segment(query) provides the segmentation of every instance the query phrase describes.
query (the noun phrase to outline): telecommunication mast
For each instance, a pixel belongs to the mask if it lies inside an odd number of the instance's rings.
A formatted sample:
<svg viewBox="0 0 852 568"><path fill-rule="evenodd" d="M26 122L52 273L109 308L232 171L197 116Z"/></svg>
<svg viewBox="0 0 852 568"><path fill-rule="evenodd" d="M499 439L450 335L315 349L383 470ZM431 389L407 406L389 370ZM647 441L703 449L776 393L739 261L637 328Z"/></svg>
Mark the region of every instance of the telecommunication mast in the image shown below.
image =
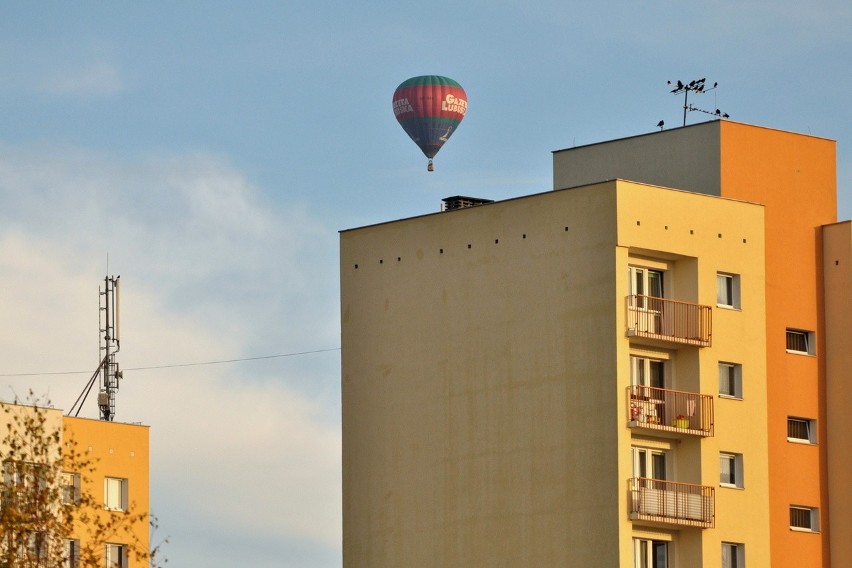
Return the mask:
<svg viewBox="0 0 852 568"><path fill-rule="evenodd" d="M116 395L122 375L115 355L120 351L119 276L105 276L103 289L99 289L99 349L100 363L82 392L69 411L68 415L78 416L83 404L91 391L97 379L101 378L97 399L99 410L99 419L106 421L112 421L116 411Z"/></svg>
<svg viewBox="0 0 852 568"><path fill-rule="evenodd" d="M101 385L98 395L98 404L101 420L112 421L115 415L115 409L116 395L122 375L116 360L116 354L120 351L119 282L120 276L107 276L104 280L104 289L99 292L99 318L101 334L99 344L99 349L103 356L100 367Z"/></svg>

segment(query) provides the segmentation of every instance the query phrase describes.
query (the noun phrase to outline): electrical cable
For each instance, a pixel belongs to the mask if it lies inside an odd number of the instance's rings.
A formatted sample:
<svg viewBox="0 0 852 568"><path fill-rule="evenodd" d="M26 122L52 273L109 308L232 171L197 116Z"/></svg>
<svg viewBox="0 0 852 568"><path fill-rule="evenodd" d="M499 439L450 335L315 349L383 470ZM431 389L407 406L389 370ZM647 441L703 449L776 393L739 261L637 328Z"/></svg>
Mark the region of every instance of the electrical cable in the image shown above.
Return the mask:
<svg viewBox="0 0 852 568"><path fill-rule="evenodd" d="M210 365L280 358L290 357L336 351L340 351L340 347L332 348L281 354L220 360L205 361L201 362L180 363L126 368L121 369L124 371L138 371L162 369ZM5 373L0 373L0 377L23 377L28 376L61 375L88 374L92 371L60 371L58 372Z"/></svg>

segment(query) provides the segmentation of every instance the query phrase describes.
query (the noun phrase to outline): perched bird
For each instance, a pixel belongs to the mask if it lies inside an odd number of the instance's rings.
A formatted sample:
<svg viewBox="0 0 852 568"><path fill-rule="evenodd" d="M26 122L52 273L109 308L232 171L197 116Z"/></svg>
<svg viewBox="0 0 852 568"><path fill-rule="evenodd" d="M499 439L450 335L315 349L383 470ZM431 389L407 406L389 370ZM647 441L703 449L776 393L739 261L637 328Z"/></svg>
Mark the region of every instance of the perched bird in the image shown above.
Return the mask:
<svg viewBox="0 0 852 568"><path fill-rule="evenodd" d="M727 113L723 113L722 116L724 118L729 118L729 115Z"/></svg>
<svg viewBox="0 0 852 568"><path fill-rule="evenodd" d="M718 107L715 111L715 113L717 116L721 114L720 108L719 110Z"/></svg>
<svg viewBox="0 0 852 568"><path fill-rule="evenodd" d="M664 120L660 120L656 126L662 130L664 126Z"/></svg>

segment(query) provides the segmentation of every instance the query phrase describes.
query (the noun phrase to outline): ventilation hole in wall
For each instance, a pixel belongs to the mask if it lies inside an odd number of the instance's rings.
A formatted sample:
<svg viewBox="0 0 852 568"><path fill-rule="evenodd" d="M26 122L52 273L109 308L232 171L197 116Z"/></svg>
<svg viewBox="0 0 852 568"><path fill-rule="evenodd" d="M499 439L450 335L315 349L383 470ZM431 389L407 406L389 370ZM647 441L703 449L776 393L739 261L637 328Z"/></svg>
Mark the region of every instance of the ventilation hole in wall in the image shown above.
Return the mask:
<svg viewBox="0 0 852 568"><path fill-rule="evenodd" d="M379 262L381 264L383 264L383 259L380 259Z"/></svg>
<svg viewBox="0 0 852 568"><path fill-rule="evenodd" d="M358 264L355 264L354 267L356 269L358 269Z"/></svg>
<svg viewBox="0 0 852 568"><path fill-rule="evenodd" d="M440 248L439 251L440 254L443 254L444 253L444 249L442 248Z"/></svg>
<svg viewBox="0 0 852 568"><path fill-rule="evenodd" d="M636 223L637 226L640 226L641 224L640 220L639 222L638 220Z"/></svg>
<svg viewBox="0 0 852 568"><path fill-rule="evenodd" d="M718 238L722 238L722 234L720 232L718 235Z"/></svg>
<svg viewBox="0 0 852 568"><path fill-rule="evenodd" d="M401 257L397 257L397 261L399 262L401 261Z"/></svg>
<svg viewBox="0 0 852 568"><path fill-rule="evenodd" d="M743 244L744 243L747 243L747 239L743 238L745 239L742 239Z"/></svg>
<svg viewBox="0 0 852 568"><path fill-rule="evenodd" d="M665 230L668 230L669 228L668 224L667 226L666 224L664 227Z"/></svg>
<svg viewBox="0 0 852 568"><path fill-rule="evenodd" d="M835 265L838 266L839 264L839 260L835 260Z"/></svg>
<svg viewBox="0 0 852 568"><path fill-rule="evenodd" d="M569 227L567 226L565 226L564 229L566 232L569 231Z"/></svg>
<svg viewBox="0 0 852 568"><path fill-rule="evenodd" d="M695 231L691 230L689 231L690 235L692 235L695 233L693 232Z"/></svg>
<svg viewBox="0 0 852 568"><path fill-rule="evenodd" d="M469 243L468 245L467 243L467 248L470 249L471 249L472 245Z"/></svg>
<svg viewBox="0 0 852 568"><path fill-rule="evenodd" d="M495 239L495 244L498 244L499 243L499 239Z"/></svg>
<svg viewBox="0 0 852 568"><path fill-rule="evenodd" d="M522 234L522 238L525 239L527 238L527 235L526 234Z"/></svg>

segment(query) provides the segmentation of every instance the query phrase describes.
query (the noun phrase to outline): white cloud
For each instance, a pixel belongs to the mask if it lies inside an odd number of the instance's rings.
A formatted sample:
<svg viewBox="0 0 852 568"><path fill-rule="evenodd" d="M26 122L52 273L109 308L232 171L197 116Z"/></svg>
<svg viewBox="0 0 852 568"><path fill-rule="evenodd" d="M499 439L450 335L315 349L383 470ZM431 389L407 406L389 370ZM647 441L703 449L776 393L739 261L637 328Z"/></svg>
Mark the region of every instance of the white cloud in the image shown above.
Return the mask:
<svg viewBox="0 0 852 568"><path fill-rule="evenodd" d="M82 97L98 97L114 95L124 90L124 81L117 67L105 61L97 61L76 68L56 70L44 80L42 88L46 92L57 95L72 95Z"/></svg>
<svg viewBox="0 0 852 568"><path fill-rule="evenodd" d="M2 377L16 392L48 392L55 405L68 409L97 364L98 286L103 284L108 253L111 274L122 274L122 348L118 358L123 368L224 359L336 347L338 336L336 235L298 204L271 205L257 189L220 157L198 155L124 162L81 150L7 147L0 150L0 306L4 321L0 329L0 374L84 370L87 374ZM313 547L325 555L340 548L340 447L338 378L335 351L315 359L191 367L126 372L117 400L118 419L151 424L153 503L164 534L171 534L174 560L196 554L186 547L249 533L304 550ZM83 415L96 415L92 396ZM190 526L177 520L194 519Z"/></svg>

